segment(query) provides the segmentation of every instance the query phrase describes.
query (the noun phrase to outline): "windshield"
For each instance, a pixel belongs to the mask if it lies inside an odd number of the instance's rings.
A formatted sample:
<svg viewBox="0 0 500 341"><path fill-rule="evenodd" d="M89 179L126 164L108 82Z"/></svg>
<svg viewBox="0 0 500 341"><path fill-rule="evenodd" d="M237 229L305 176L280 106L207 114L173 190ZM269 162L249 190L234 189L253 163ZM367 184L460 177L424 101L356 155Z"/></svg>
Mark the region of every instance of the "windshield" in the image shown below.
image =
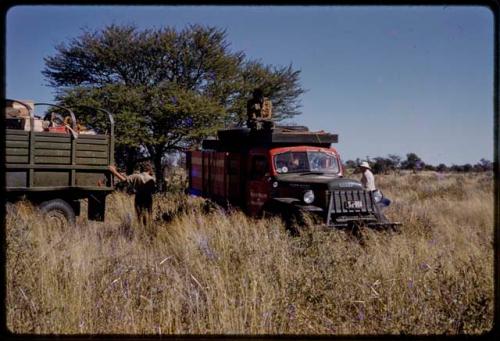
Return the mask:
<svg viewBox="0 0 500 341"><path fill-rule="evenodd" d="M333 153L329 153L322 151L301 151L299 152L286 152L275 155L274 159L274 163L277 173L303 172L339 173L339 167L337 159Z"/></svg>

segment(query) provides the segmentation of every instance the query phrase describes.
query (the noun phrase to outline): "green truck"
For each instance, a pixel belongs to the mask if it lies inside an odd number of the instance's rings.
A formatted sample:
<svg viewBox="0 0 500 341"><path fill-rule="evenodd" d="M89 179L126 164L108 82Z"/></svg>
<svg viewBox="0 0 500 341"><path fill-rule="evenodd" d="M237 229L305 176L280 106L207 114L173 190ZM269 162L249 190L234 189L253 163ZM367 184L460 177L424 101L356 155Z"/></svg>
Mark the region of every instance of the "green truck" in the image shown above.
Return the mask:
<svg viewBox="0 0 500 341"><path fill-rule="evenodd" d="M104 221L106 196L114 190L112 176L107 167L114 163L114 123L113 116L105 109L85 107L95 113L99 111L106 114L108 121L106 130L96 134L78 134L74 112L69 108L47 103L36 103L32 107L23 102L15 100L6 100L25 107L30 115L25 118L26 124L24 129L12 129L12 125L6 125L5 134L5 161L4 166L6 198L6 202L14 202L21 199L29 200L52 218L58 220L67 220L71 225L75 223L76 216L80 215L81 199L88 199L88 220ZM53 111L62 112L68 118L69 125L64 131L36 131L35 126L34 106L50 106Z"/></svg>

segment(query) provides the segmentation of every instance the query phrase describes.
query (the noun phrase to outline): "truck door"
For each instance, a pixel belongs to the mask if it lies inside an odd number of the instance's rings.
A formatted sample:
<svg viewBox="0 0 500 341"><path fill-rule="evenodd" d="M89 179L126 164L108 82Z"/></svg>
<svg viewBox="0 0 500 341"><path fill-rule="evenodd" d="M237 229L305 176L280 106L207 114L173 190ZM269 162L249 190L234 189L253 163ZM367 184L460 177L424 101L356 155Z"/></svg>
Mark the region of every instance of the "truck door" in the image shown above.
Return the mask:
<svg viewBox="0 0 500 341"><path fill-rule="evenodd" d="M270 188L270 184L267 178L269 177L269 169L268 158L266 154L262 154L249 154L247 190L246 188L247 195L247 213L251 216L255 216L260 214L263 206L266 202L268 200Z"/></svg>

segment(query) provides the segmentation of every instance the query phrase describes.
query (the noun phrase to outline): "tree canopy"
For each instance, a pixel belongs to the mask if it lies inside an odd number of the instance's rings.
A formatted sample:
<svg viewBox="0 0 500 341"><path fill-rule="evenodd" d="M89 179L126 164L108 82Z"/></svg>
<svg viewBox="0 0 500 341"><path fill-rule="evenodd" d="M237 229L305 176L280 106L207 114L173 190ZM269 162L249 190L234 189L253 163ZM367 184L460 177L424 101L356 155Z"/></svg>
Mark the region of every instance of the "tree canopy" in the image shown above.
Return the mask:
<svg viewBox="0 0 500 341"><path fill-rule="evenodd" d="M132 25L121 26L112 25L96 31L83 31L82 35L56 46L56 53L46 58L43 73L50 85L57 89L57 99L64 105L90 105L104 108L116 115L117 161L126 163L133 159L132 154L142 148L148 151L157 169L157 174L161 174L161 159L166 152L188 146L215 132L219 128L232 124L242 124L246 118L246 103L254 88L260 87L273 103L273 116L277 121L298 115L300 106L299 97L304 92L299 83L300 71L288 66L265 65L261 61L248 59L242 51L231 51L225 31L215 27L192 25L178 31L171 27L140 30ZM84 113L76 111L82 117L89 117Z"/></svg>

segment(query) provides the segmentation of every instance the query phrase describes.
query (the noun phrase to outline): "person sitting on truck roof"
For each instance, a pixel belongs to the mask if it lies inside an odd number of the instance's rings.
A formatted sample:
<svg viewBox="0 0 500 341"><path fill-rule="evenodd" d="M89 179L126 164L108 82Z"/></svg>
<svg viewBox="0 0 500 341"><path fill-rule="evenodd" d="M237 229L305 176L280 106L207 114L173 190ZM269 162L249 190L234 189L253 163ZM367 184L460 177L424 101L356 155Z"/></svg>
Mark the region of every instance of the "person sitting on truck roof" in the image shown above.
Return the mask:
<svg viewBox="0 0 500 341"><path fill-rule="evenodd" d="M151 218L153 201L152 197L155 187L156 180L154 176L153 168L151 162L144 162L140 164L140 173L135 173L127 176L118 172L114 164L108 167L111 172L119 179L132 186L135 191L135 195L134 204L137 216L140 223L147 225Z"/></svg>
<svg viewBox="0 0 500 341"><path fill-rule="evenodd" d="M264 97L262 89L256 88L253 92L253 96L247 103L247 117L248 115L247 124L248 128L253 129L269 129L273 128L272 115L272 104L270 100L266 97Z"/></svg>

